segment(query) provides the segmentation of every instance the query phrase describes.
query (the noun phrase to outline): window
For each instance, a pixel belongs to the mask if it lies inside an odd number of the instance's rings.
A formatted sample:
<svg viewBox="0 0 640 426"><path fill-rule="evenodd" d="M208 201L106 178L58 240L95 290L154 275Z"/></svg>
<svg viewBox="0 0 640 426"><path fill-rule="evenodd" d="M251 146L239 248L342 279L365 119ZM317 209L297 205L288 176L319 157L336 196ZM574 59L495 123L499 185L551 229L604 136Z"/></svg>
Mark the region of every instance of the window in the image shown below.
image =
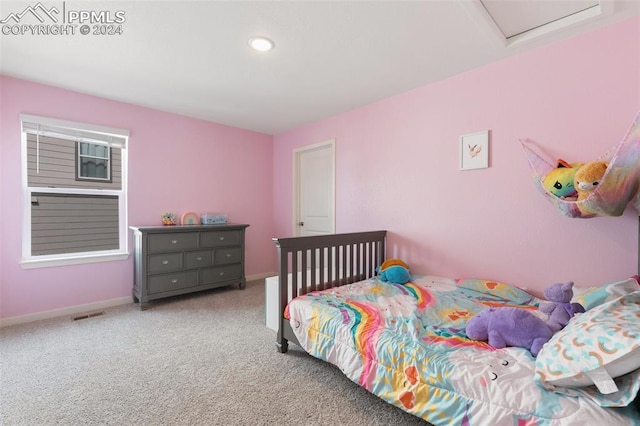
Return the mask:
<svg viewBox="0 0 640 426"><path fill-rule="evenodd" d="M111 164L110 160L111 152L111 148L105 145L95 144L84 142L77 142L76 146L77 158L77 180L87 180L110 181L111 171Z"/></svg>
<svg viewBox="0 0 640 426"><path fill-rule="evenodd" d="M22 127L23 181L24 198L23 205L23 253L22 266L26 268L125 259L127 255L127 213L126 209L127 155L128 131L124 130L21 114Z"/></svg>

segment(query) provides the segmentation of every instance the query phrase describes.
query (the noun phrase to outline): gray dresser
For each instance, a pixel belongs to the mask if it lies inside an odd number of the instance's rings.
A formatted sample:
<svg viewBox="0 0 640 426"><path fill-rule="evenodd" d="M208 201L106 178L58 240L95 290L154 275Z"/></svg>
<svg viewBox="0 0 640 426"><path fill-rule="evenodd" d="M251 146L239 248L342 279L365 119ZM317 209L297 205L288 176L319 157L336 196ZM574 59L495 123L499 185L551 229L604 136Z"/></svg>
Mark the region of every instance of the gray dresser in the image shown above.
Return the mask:
<svg viewBox="0 0 640 426"><path fill-rule="evenodd" d="M134 241L134 275L133 296L134 302L139 303L141 310L147 309L149 301L162 298L235 284L241 289L245 289L246 281L244 268L245 240L245 229L250 225L229 223L222 225L136 226L132 226Z"/></svg>

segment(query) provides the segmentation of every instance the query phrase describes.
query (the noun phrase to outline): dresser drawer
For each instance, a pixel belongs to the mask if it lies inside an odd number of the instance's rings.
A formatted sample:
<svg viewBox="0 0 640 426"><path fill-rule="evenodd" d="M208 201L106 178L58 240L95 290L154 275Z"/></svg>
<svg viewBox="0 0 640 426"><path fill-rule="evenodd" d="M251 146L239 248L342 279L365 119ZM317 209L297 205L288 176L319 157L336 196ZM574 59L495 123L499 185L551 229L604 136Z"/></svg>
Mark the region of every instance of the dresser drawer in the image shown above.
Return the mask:
<svg viewBox="0 0 640 426"><path fill-rule="evenodd" d="M185 253L185 268L190 269L202 267L209 266L213 264L213 254L211 250L202 251L188 252Z"/></svg>
<svg viewBox="0 0 640 426"><path fill-rule="evenodd" d="M159 273L175 271L182 269L182 253L168 253L166 254L150 255L148 258L148 273L152 274Z"/></svg>
<svg viewBox="0 0 640 426"><path fill-rule="evenodd" d="M234 265L223 266L211 268L204 269L200 271L200 284L202 285L234 279L238 279L242 277L242 266L239 264L232 264Z"/></svg>
<svg viewBox="0 0 640 426"><path fill-rule="evenodd" d="M201 247L214 247L236 245L240 245L242 241L242 235L241 231L231 230L233 231L209 231L201 233Z"/></svg>
<svg viewBox="0 0 640 426"><path fill-rule="evenodd" d="M187 272L150 276L148 277L149 293L159 293L189 287L194 287L197 285L198 275L197 271L187 271Z"/></svg>
<svg viewBox="0 0 640 426"><path fill-rule="evenodd" d="M214 260L214 264L219 264L236 263L241 261L242 257L242 249L238 247L232 247L234 248L218 249L215 251Z"/></svg>
<svg viewBox="0 0 640 426"><path fill-rule="evenodd" d="M182 233L169 233L149 234L149 252L157 252L176 251L197 248L198 238L198 232L184 232Z"/></svg>

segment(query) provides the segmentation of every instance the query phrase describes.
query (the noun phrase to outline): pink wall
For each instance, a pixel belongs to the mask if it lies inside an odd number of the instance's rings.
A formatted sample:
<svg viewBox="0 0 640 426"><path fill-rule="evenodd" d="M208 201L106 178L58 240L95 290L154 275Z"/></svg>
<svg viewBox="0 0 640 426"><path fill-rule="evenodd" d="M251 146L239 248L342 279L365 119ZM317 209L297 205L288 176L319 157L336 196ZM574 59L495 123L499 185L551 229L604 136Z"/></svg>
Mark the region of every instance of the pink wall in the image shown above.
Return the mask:
<svg viewBox="0 0 640 426"><path fill-rule="evenodd" d="M625 134L640 108L640 18L633 19L525 53L371 105L280 134L274 138L274 232L279 236L291 236L292 149L336 138L336 226L338 232L384 229L390 231L388 255L406 260L414 272L454 277L474 277L501 280L539 291L554 282L573 280L580 286L589 286L624 278L637 272L638 217L630 207L621 218L569 219L558 213L533 185L529 167L517 139L532 138L553 155L573 161L590 161L615 145ZM490 169L458 171L459 135L488 129L491 133Z"/></svg>
<svg viewBox="0 0 640 426"><path fill-rule="evenodd" d="M130 296L133 279L133 263L131 258L125 261L25 270L20 267L21 249L21 225L20 112L127 129L131 132L129 155L129 225L159 224L161 211L187 212L219 211L228 214L230 221L251 224L247 229L246 274L253 275L274 271L275 253L271 239L273 235L270 213L272 209L272 136L243 130L108 100L12 78L0 76L1 101L0 106L1 167L0 222L1 229L0 318L6 318Z"/></svg>
<svg viewBox="0 0 640 426"><path fill-rule="evenodd" d="M551 154L574 161L587 161L605 152L622 137L640 107L640 17L539 49L425 87L276 136L264 135L15 79L0 76L0 319L112 299L131 295L132 261L25 270L20 268L21 241L19 112L130 129L129 224L153 224L162 211L225 211L232 221L252 224L247 231L247 275L274 271L275 261L271 237L291 235L291 169L293 148L337 138L337 231L342 232L384 228L389 230L389 255L405 259L416 273L499 279L540 290L555 281L573 280L584 287L629 276L636 272L638 230L636 213L629 211L619 218L579 220L562 217L533 187L527 163L516 140L527 136L547 148ZM491 129L491 168L474 171L458 171L458 135Z"/></svg>

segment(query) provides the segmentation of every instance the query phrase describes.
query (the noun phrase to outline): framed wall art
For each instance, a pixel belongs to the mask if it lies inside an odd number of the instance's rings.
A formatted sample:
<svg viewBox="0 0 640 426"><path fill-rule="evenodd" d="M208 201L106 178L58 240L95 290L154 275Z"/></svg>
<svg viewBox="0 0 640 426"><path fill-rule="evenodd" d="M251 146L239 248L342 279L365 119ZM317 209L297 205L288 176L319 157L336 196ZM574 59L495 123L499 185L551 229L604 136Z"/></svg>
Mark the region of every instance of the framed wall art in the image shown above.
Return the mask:
<svg viewBox="0 0 640 426"><path fill-rule="evenodd" d="M485 168L489 168L489 130L463 135L460 138L460 170L469 170Z"/></svg>

